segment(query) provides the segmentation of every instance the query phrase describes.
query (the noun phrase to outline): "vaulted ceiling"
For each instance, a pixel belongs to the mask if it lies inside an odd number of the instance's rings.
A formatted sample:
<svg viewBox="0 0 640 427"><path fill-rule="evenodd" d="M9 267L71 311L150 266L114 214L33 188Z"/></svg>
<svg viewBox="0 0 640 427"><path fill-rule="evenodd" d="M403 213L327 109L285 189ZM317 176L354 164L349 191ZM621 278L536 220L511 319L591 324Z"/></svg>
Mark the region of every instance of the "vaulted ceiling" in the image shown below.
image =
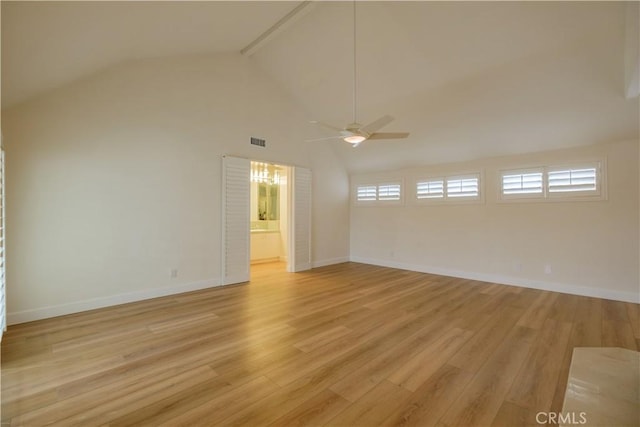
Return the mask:
<svg viewBox="0 0 640 427"><path fill-rule="evenodd" d="M114 64L133 59L178 55L229 52L238 52L297 5L292 2L145 2L130 1L114 2L2 1L2 106L6 107Z"/></svg>
<svg viewBox="0 0 640 427"><path fill-rule="evenodd" d="M386 169L575 146L638 137L638 97L629 93L624 61L637 73L637 43L629 45L629 22L637 28L637 16L630 16L626 2L357 2L358 122L367 123L386 113L397 117L384 131L410 131L412 136L400 142L370 141L355 149L340 141L315 142L332 145L351 171ZM240 51L298 6L298 2L2 2L2 107L10 106L119 62L140 58ZM277 81L304 110L308 118L343 126L352 121L353 15L351 2L317 2L289 21L280 31L252 52L250 59ZM308 138L331 135L309 124Z"/></svg>

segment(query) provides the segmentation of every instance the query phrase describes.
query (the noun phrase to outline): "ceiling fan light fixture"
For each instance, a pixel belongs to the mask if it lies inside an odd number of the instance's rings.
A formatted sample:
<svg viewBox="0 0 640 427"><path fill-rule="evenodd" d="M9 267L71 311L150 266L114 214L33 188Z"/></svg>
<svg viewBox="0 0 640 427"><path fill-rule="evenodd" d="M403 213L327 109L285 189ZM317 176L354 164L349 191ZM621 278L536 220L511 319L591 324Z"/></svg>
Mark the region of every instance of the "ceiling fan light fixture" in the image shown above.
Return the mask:
<svg viewBox="0 0 640 427"><path fill-rule="evenodd" d="M393 117L386 115L364 126L357 122L357 54L356 49L357 45L356 16L356 2L362 0L352 0L353 10L353 95L353 121L343 129L324 123L316 121L310 122L320 125L333 131L337 131L339 134L333 137L325 138L318 138L306 141L314 141L330 139L341 139L346 142L351 144L353 148L358 147L363 141L374 139L400 139L409 137L409 133L405 132L386 133L377 131L393 121Z"/></svg>
<svg viewBox="0 0 640 427"><path fill-rule="evenodd" d="M345 137L342 139L346 142L353 144L358 144L362 142L366 139L364 136L360 135L352 135Z"/></svg>

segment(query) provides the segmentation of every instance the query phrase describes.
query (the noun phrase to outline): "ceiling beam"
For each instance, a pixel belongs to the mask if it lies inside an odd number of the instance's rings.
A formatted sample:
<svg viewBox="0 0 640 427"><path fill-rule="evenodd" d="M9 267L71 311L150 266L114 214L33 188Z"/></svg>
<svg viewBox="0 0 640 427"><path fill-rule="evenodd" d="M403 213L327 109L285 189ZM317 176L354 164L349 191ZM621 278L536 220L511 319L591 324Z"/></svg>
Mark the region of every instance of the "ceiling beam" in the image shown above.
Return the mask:
<svg viewBox="0 0 640 427"><path fill-rule="evenodd" d="M640 8L638 2L628 2L626 6L625 39L624 62L625 70L625 94L626 98L630 99L640 96L640 31L639 27L640 15Z"/></svg>
<svg viewBox="0 0 640 427"><path fill-rule="evenodd" d="M302 1L302 2L267 30L241 50L240 53L245 56L250 56L254 54L263 47L278 34L282 32L296 21L311 11L317 3L313 1Z"/></svg>

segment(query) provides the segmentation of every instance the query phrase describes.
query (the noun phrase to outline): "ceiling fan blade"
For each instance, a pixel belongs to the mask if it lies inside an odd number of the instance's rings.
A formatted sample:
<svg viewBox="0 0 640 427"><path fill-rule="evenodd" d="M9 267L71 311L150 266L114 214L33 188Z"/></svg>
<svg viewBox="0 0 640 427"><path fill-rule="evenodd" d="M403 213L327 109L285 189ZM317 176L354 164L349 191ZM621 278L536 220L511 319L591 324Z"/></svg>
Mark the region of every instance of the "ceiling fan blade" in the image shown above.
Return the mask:
<svg viewBox="0 0 640 427"><path fill-rule="evenodd" d="M339 128L334 126L323 122L317 121L310 121L311 124L315 124L326 128L329 129L340 132L344 130L345 129Z"/></svg>
<svg viewBox="0 0 640 427"><path fill-rule="evenodd" d="M340 136L333 136L331 137L327 137L312 139L305 140L305 142L312 142L328 140L337 139L341 139L344 137Z"/></svg>
<svg viewBox="0 0 640 427"><path fill-rule="evenodd" d="M388 133L374 133L370 135L367 139L370 140L374 140L395 139L399 139L406 138L410 135L409 134L408 132L392 132Z"/></svg>
<svg viewBox="0 0 640 427"><path fill-rule="evenodd" d="M360 128L360 130L370 134L373 133L387 125L395 118L389 115L386 115Z"/></svg>

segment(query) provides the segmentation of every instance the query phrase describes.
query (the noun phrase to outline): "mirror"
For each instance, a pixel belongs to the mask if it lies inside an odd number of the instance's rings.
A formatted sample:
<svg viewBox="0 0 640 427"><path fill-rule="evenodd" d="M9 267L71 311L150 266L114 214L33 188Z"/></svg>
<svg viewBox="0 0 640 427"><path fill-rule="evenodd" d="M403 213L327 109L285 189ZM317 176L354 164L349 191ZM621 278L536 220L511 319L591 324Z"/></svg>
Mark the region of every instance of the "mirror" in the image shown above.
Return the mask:
<svg viewBox="0 0 640 427"><path fill-rule="evenodd" d="M258 201L257 206L258 210L257 214L258 220L264 221L269 220L279 220L279 184L258 183Z"/></svg>
<svg viewBox="0 0 640 427"><path fill-rule="evenodd" d="M286 171L282 166L252 161L250 174L251 184L251 199L250 206L251 230L257 231L274 230L279 230L280 212L281 207L280 205L281 179ZM286 197L286 186L285 191Z"/></svg>

